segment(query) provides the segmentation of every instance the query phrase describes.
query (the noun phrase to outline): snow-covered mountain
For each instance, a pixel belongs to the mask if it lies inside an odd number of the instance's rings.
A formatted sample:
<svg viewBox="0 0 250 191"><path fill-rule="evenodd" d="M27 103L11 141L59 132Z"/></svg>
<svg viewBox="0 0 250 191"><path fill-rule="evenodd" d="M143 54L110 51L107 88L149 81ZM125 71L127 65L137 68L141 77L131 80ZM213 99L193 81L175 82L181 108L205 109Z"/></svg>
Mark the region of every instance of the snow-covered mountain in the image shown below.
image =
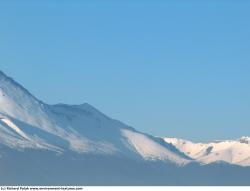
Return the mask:
<svg viewBox="0 0 250 191"><path fill-rule="evenodd" d="M219 161L222 161L233 164L245 166L250 166L250 137L242 137L241 139L235 140L215 141L208 143L194 143L190 141L180 139L172 138L164 138L164 140L168 143L172 144L178 149L185 154L199 162L207 164Z"/></svg>
<svg viewBox="0 0 250 191"><path fill-rule="evenodd" d="M76 105L67 105L65 104L51 105L46 104L37 99L21 86L0 71L0 143L13 149L23 150L28 148L31 149L39 149L53 151L59 154L69 150L79 153L87 153L109 155L117 155L136 159L151 160L160 160L166 162L173 163L177 165L184 165L190 162L190 159L183 154L174 149L174 147L158 138L153 137L140 132L116 120L114 120L106 116L93 107L88 104Z"/></svg>
<svg viewBox="0 0 250 191"><path fill-rule="evenodd" d="M230 143L219 143L208 146L186 142L186 148L184 143L176 139L164 139L143 133L121 122L107 116L88 104L74 105L59 104L51 105L44 103L36 98L20 85L0 71L0 185L126 185L249 185L250 168L246 167L249 163L247 156L249 149L249 137ZM222 156L226 156L224 161L243 166L237 166L224 163L212 163L208 165L202 164L222 160ZM218 157L216 148L221 149ZM225 175L230 172L230 176Z"/></svg>

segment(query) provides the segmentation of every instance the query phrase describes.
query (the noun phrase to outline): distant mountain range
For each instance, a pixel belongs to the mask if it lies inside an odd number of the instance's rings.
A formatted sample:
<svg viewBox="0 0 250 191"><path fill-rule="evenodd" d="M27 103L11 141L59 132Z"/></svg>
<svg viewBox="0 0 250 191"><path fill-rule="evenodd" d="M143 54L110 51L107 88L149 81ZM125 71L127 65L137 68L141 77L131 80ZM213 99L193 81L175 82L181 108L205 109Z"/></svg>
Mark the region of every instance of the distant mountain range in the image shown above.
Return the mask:
<svg viewBox="0 0 250 191"><path fill-rule="evenodd" d="M76 105L59 104L55 105L48 105L37 99L20 85L0 71L0 184L23 185L250 185L250 138L246 137L233 141L219 141L203 144L172 138L160 138L140 132L122 122L112 119L88 104Z"/></svg>
<svg viewBox="0 0 250 191"><path fill-rule="evenodd" d="M194 143L190 141L180 139L172 138L164 138L164 140L168 143L173 144L177 149L198 162L202 163L207 164L215 162L222 161L232 164L234 164L244 166L250 166L250 137L242 137L241 139L235 140L216 141L208 143Z"/></svg>

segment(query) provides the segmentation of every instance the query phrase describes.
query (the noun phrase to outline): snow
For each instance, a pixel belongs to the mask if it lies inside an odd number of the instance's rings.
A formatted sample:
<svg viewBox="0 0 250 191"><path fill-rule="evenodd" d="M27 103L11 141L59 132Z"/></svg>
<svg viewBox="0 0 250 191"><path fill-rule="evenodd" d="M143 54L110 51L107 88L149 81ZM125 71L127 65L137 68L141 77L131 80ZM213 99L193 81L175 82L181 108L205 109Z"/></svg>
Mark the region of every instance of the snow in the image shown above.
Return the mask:
<svg viewBox="0 0 250 191"><path fill-rule="evenodd" d="M223 161L244 166L250 166L250 137L243 137L238 140L219 141L208 143L195 143L185 140L173 138L167 138L163 139L154 137L137 131L129 126L111 118L102 113L87 103L79 105L68 105L64 104L50 105L44 103L36 98L20 85L0 71L0 144L4 145L13 149L34 149L47 150L59 153L63 153L69 151L82 154L99 154L107 156L116 156L139 160L150 161L161 161L175 164L179 166L189 164L193 159L201 163L207 164L218 161Z"/></svg>
<svg viewBox="0 0 250 191"><path fill-rule="evenodd" d="M2 118L1 120L0 118L1 121L7 125L21 136L26 139L29 140L28 136L19 128L12 122L10 120Z"/></svg>
<svg viewBox="0 0 250 191"><path fill-rule="evenodd" d="M47 143L42 139L38 137L29 135L29 137L21 130L14 123L7 119L1 118L0 123L0 144L6 145L7 146L13 149L21 150L26 149L35 149L48 150L53 151L58 153L62 151L61 149L55 146L51 145Z"/></svg>
<svg viewBox="0 0 250 191"><path fill-rule="evenodd" d="M25 89L20 85L10 78L2 74L3 75L0 74L0 114L14 118L15 118L21 121L26 122L33 125L44 129L47 131L54 131L53 125L50 120L48 115L46 113L43 108L43 103L38 100L33 96Z"/></svg>
<svg viewBox="0 0 250 191"><path fill-rule="evenodd" d="M250 137L243 137L237 140L216 141L209 143L194 143L190 141L174 138L159 138L140 132L121 122L107 116L88 104L74 105L61 104L49 105L37 99L20 85L0 71L0 165L1 169L0 178L0 184L34 185L43 184L47 185L51 184L88 185L115 185L192 185L249 185L249 170L250 162ZM219 161L240 165L244 167L221 164ZM31 173L22 173L29 169ZM198 165L213 163L217 163L209 165ZM229 176L225 176L228 172Z"/></svg>
<svg viewBox="0 0 250 191"><path fill-rule="evenodd" d="M125 138L126 137L128 141L134 148L144 159L149 160L156 160L169 161L173 161L177 164L182 165L186 164L191 161L189 161L181 157L177 154L169 150L163 146L158 143L154 141L144 134L136 132L129 130L123 130L123 134Z"/></svg>
<svg viewBox="0 0 250 191"><path fill-rule="evenodd" d="M24 88L6 75L0 72L0 139L0 144L16 149L29 149L27 148L47 150L61 153L69 151L82 154L98 154L110 156L120 156L132 159L141 160L156 160L173 163L179 165L187 164L189 161L178 152L176 153L168 148L169 144L159 144L154 138L142 133L136 131L132 128L116 120L110 118L88 104L74 105L59 104L55 105L49 105L37 99Z"/></svg>
<svg viewBox="0 0 250 191"><path fill-rule="evenodd" d="M245 166L250 166L250 141L249 137L242 137L241 139L235 140L216 141L208 143L194 143L190 141L180 139L172 138L164 138L165 141L172 144L178 149L183 152L187 155L196 160L203 163L207 164L218 161L223 161L228 163L240 165Z"/></svg>

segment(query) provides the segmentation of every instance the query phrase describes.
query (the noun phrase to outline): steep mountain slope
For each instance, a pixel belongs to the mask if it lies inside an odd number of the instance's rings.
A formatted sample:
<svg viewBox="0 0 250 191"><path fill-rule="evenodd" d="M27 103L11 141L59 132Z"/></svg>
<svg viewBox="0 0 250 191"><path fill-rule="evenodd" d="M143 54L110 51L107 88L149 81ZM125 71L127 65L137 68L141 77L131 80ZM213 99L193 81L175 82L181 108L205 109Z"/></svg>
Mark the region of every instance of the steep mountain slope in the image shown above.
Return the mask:
<svg viewBox="0 0 250 191"><path fill-rule="evenodd" d="M238 140L215 141L210 143L194 143L190 141L180 139L172 138L164 138L164 140L168 143L172 144L181 151L192 158L200 162L207 164L218 161L222 161L234 164L245 166L250 166L250 138L248 137L243 137Z"/></svg>
<svg viewBox="0 0 250 191"><path fill-rule="evenodd" d="M141 133L130 127L118 121L112 119L106 116L88 104L76 105L68 105L64 104L52 105L48 105L38 100L20 85L0 71L0 136L1 138L0 143L13 149L21 150L26 149L41 149L56 152L61 154L67 151L71 151L79 153L86 153L121 156L139 160L158 160L179 165L185 165L191 161L189 158L176 150L169 144L161 141L151 136Z"/></svg>

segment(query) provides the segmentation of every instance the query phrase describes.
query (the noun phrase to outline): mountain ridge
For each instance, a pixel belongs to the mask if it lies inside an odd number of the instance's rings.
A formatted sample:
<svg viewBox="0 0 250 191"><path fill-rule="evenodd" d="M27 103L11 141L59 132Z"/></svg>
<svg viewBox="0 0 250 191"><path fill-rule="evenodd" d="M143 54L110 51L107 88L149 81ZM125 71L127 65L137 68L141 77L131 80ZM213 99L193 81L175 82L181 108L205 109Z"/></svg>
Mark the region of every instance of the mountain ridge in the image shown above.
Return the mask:
<svg viewBox="0 0 250 191"><path fill-rule="evenodd" d="M111 118L87 103L77 105L61 104L49 105L37 99L19 84L0 71L0 184L5 185L94 185L176 185L249 185L250 167L244 164L250 164L250 158L245 158L241 165L228 162L214 161L208 163L198 160L176 145L163 138L141 132L117 120ZM248 137L242 137L238 142L243 145L248 145Z"/></svg>
<svg viewBox="0 0 250 191"><path fill-rule="evenodd" d="M107 116L89 104L73 105L61 104L51 105L44 103L36 98L20 85L12 79L8 77L2 72L0 79L0 109L2 138L1 143L8 145L12 138L20 143L15 146L24 148L28 146L34 149L45 148L49 150L58 151L69 150L80 153L99 153L111 155L121 154L130 158L141 158L144 160L158 160L172 163L178 165L182 165L189 162L189 157L184 157L184 155L174 150L166 143L156 141L153 137L135 130L134 128L130 127L119 121L111 118ZM147 147L143 144L147 142Z"/></svg>
<svg viewBox="0 0 250 191"><path fill-rule="evenodd" d="M187 164L194 161L200 163L208 164L214 162L222 161L237 165L250 166L250 154L239 160L233 159L233 154L230 155L231 150L225 150L221 149L221 157L218 157L218 152L211 158L207 155L213 153L215 145L221 144L225 142L239 143L237 150L241 150L243 146L250 153L248 146L250 142L250 137L244 136L238 140L214 141L207 143L194 143L190 141L174 138L161 138L140 132L133 128L119 121L109 117L88 103L84 103L79 105L71 105L62 103L51 105L45 103L39 100L20 84L0 71L0 128L0 135L2 138L2 143L9 144L13 147L10 143L12 138L20 144L17 147L25 148L28 144L30 148L44 148L58 152L69 149L82 153L89 152L106 153L123 153L123 155L129 155L143 158L145 160L166 160L179 165ZM188 143L189 147L183 147L184 143ZM197 150L195 154L188 150Z"/></svg>
<svg viewBox="0 0 250 191"><path fill-rule="evenodd" d="M207 164L220 161L223 161L231 164L245 166L250 166L250 137L244 136L240 138L235 140L218 140L204 143L198 142L200 143L195 143L191 141L182 139L172 138L164 138L165 141L173 145L182 152L197 161Z"/></svg>

